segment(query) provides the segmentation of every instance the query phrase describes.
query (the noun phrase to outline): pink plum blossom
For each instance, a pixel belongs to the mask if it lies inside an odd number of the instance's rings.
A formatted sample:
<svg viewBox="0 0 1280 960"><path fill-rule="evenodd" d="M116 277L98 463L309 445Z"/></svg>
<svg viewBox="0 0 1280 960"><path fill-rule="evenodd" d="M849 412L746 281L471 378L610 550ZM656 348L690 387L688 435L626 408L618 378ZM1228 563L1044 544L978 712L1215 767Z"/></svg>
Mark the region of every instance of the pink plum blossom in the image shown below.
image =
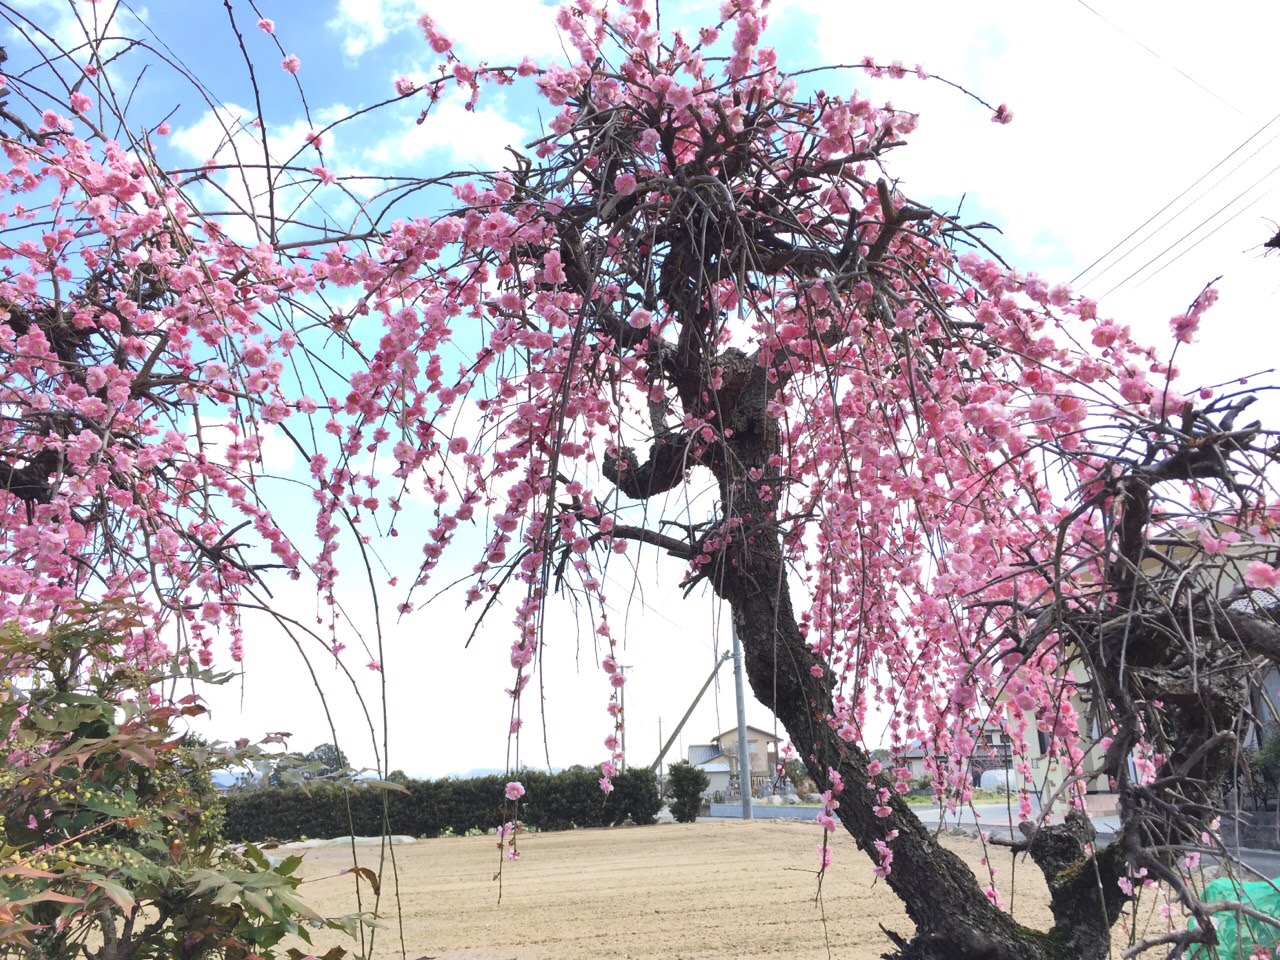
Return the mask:
<svg viewBox="0 0 1280 960"><path fill-rule="evenodd" d="M1254 589L1271 589L1280 584L1280 568L1260 560L1250 562L1245 568L1243 579L1246 585Z"/></svg>

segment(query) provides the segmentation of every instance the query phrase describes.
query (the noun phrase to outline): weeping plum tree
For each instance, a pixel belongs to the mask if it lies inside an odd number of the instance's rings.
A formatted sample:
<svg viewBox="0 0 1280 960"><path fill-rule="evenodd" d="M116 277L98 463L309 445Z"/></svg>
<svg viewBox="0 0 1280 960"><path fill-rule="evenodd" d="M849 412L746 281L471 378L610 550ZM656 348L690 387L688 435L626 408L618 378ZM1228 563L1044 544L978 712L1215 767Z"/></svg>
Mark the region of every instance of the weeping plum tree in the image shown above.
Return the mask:
<svg viewBox="0 0 1280 960"><path fill-rule="evenodd" d="M1082 958L1107 956L1113 927L1133 898L1157 881L1199 924L1172 923L1132 949L1214 940L1190 872L1201 849L1216 851L1223 781L1234 773L1258 664L1280 660L1280 636L1269 614L1279 516L1267 473L1274 438L1240 416L1251 397L1179 392L1170 352L1146 348L1068 289L1006 267L969 225L900 193L888 166L918 118L858 96L805 89L762 43L764 2L727 0L716 24L667 36L643 1L576 0L559 13L563 63L464 64L428 15L419 24L441 67L437 80L398 80L387 102L313 130L305 146L273 140L258 88L270 65L244 56L259 112L238 119L208 102L225 144L201 169L173 169L152 145L168 124L126 111L125 79L175 61L142 39L123 44L108 11L77 7L86 43L61 51L35 30L0 117L8 165L0 290L0 471L4 484L0 615L33 631L66 617L78 597L126 601L146 614L124 651L140 661L215 659L214 638L226 634L240 659L244 610L268 606L272 577L312 579L332 614L315 638L340 658L339 569L366 566L382 534L419 537L424 558L411 583L392 583L405 610L465 561L467 597L482 618L510 610L514 711L539 659L544 612L562 590L595 616L614 736L624 724L605 578L629 580L634 553L659 550L688 588L720 597L741 637L754 694L776 713L827 802L826 823L848 830L907 908L915 934L889 934L899 957ZM966 803L977 732L998 727L1012 741L1026 852L1048 879L1054 925L1047 933L1024 928L905 805L908 769L869 758L867 708L892 704L891 755L922 744L943 802ZM373 109L422 111L460 90L473 108L489 85L529 84L552 113L545 137L513 150L506 170L365 180L323 164L324 136ZM307 537L290 532L260 457L272 431L304 455L315 520ZM1059 826L1033 824L1031 752L1040 739L1064 775ZM1087 784L1111 779L1124 824L1114 843L1099 847L1078 807ZM1174 346L1189 342L1215 294L1207 288L1172 325ZM244 11L228 2L228 34L246 51ZM605 791L621 755L615 751L600 764Z"/></svg>

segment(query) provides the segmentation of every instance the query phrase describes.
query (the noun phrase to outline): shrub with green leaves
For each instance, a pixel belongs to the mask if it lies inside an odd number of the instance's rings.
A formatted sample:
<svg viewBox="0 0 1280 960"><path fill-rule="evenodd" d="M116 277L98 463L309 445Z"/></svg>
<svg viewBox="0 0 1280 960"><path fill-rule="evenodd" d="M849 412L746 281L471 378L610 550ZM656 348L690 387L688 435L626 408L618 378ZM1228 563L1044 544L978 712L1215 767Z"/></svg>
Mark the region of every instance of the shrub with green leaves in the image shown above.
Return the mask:
<svg viewBox="0 0 1280 960"><path fill-rule="evenodd" d="M417 780L405 777L400 784L373 786L355 780L332 784L315 782L298 786L242 790L227 797L224 836L231 841L287 840L304 837L329 838L346 835L404 834L418 837L461 836L475 830L486 832L498 828L506 819L502 798L507 777L487 776L465 779ZM548 831L620 825L628 820L637 825L653 824L662 805L654 772L644 768L632 768L612 778L613 792L607 795L600 789L598 769L576 766L554 773L526 770L513 774L526 788L518 816L526 828Z"/></svg>
<svg viewBox="0 0 1280 960"><path fill-rule="evenodd" d="M127 609L86 607L43 634L27 634L12 624L0 626L0 660L11 668L0 684L0 731L5 731L7 764L0 773L0 955L98 960L166 960L174 957L273 958L280 939L292 934L309 941L309 924L352 931L356 919L330 920L319 916L297 896L296 857L274 866L252 846L241 853L225 850L217 838L222 813L209 774L219 752L180 733L181 719L204 712L194 696L172 701L155 692L175 679L174 667L140 668L120 653L121 643L138 624Z"/></svg>
<svg viewBox="0 0 1280 960"><path fill-rule="evenodd" d="M620 817L616 822L629 818L633 824L640 826L653 824L662 808L663 800L659 791L656 772L644 767L631 767L612 778L614 790L610 796Z"/></svg>
<svg viewBox="0 0 1280 960"><path fill-rule="evenodd" d="M670 807L673 816L677 822L688 823L696 820L702 804L702 793L710 786L710 779L704 771L686 761L681 761L671 765L668 770L667 794L672 800Z"/></svg>

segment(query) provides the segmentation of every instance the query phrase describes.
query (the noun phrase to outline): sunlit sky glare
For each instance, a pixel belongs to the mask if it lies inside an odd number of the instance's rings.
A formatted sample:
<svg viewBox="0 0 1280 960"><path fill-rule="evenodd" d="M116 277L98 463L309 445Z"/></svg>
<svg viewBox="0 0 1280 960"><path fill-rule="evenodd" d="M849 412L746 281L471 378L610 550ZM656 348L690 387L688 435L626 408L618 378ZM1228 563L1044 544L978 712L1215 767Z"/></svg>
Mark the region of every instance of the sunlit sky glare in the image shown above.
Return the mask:
<svg viewBox="0 0 1280 960"><path fill-rule="evenodd" d="M920 127L887 162L908 197L953 212L963 199L963 220L989 220L1003 232L988 239L1010 264L1099 299L1101 310L1169 352L1168 321L1219 275L1221 296L1192 347L1177 354L1187 389L1269 369L1275 361L1280 259L1261 255L1280 217L1280 92L1271 75L1280 6L1241 0L1213 4L1060 0L967 3L774 0L766 43L777 47L784 71L860 62L864 56L922 69L1014 111L1011 125L992 124L990 110L937 79L870 80L857 68L811 74L807 83L834 93L859 92L921 114ZM563 55L551 21L556 6L527 0L260 2L256 9L276 22L274 39L254 27L259 15L248 4L232 3L263 97L263 112L279 158L306 151L306 132L393 94L397 76L427 78L435 60L413 20L430 10L463 59L516 64L525 54L545 63ZM502 613L463 650L473 617L449 594L397 621L395 591L382 587L385 649L348 652L344 661L364 691L375 726L384 722L378 681L385 681L390 744L387 766L422 776L508 765L508 614ZM708 596L681 597L679 564L650 551L639 554L634 581L608 584L616 629L625 623L630 761L647 765L657 750L659 721L669 733L729 641L728 624ZM537 135L554 111L520 87L486 90L474 114L450 95L421 126L413 98L372 115L359 129L340 128L325 142L324 164L339 173L429 173L494 166ZM591 625L560 606L549 621L543 672L528 690L519 760L530 765L594 764L606 758L608 684L599 669ZM208 696L214 713L206 732L223 739L289 730L299 750L333 738L311 675L291 642L265 617L251 620L243 679ZM226 11L212 0L130 6L121 18L138 20L205 84L220 110L250 119L255 101ZM192 167L218 153L222 131L197 97L143 80L133 101L133 122L172 124L162 157ZM314 644L307 651L341 744L358 765L373 764L374 749L361 711L332 661ZM734 723L731 671L726 668L683 732L682 745L704 741ZM714 22L719 2L663 3L663 28ZM315 601L286 582L273 586L277 608L314 623ZM70 32L63 0L36 0L29 16ZM354 620L372 620L368 595L351 584L342 595ZM280 68L282 52L298 55L310 121L293 80ZM770 729L773 720L753 701L748 721ZM390 551L389 562L414 564L414 551ZM371 654L385 664L382 676L364 668Z"/></svg>

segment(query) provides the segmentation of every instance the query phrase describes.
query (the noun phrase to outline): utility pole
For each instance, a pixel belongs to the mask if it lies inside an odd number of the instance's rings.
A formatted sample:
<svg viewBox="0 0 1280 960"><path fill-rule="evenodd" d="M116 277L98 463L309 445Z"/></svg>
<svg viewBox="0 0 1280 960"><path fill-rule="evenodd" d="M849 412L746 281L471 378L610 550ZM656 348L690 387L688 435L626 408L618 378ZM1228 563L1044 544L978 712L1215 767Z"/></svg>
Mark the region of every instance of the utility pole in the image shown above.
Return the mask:
<svg viewBox="0 0 1280 960"><path fill-rule="evenodd" d="M743 655L736 612L731 616L738 734L738 767L739 785L742 802L742 820L752 820L751 771L746 726Z"/></svg>
<svg viewBox="0 0 1280 960"><path fill-rule="evenodd" d="M625 683L619 688L620 700L620 709L621 725L620 729L621 737L621 750L622 754L621 767L622 772L626 771L627 760L626 747L626 731L627 721L625 707L625 693L626 687ZM625 678L627 669L630 669L631 665L618 664L617 669L619 674Z"/></svg>
<svg viewBox="0 0 1280 960"><path fill-rule="evenodd" d="M662 719L659 715L658 722L658 743L660 751L661 751L663 741L662 730ZM659 756L659 767L657 772L660 780L662 775L661 764L661 753Z"/></svg>
<svg viewBox="0 0 1280 960"><path fill-rule="evenodd" d="M729 660L732 655L726 651L716 662L711 672L670 736L661 746L657 757L649 769L658 771L664 757L676 741L700 700L710 686L722 665ZM680 743L679 755L684 758L683 747L681 738Z"/></svg>

